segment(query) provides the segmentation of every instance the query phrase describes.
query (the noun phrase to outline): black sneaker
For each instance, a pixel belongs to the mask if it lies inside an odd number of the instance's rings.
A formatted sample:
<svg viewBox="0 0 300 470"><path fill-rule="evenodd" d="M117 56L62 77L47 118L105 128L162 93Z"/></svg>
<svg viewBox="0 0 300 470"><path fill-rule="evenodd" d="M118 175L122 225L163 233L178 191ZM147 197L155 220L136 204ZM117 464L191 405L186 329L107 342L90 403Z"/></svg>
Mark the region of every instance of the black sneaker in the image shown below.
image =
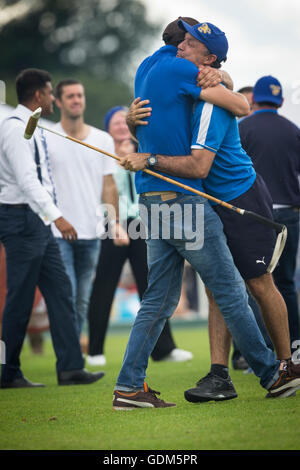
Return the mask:
<svg viewBox="0 0 300 470"><path fill-rule="evenodd" d="M160 392L153 390L144 382L144 391L131 392L126 392L115 390L113 398L113 410L132 410L140 408L162 408L173 407L177 405L174 403L168 403L163 400L158 398L156 395L160 395Z"/></svg>
<svg viewBox="0 0 300 470"><path fill-rule="evenodd" d="M220 401L229 400L237 397L238 396L231 380L229 376L225 379L219 376L215 375L210 372L204 378L200 379L197 383L197 387L185 391L184 395L186 400L193 403L200 402L205 402L213 400L216 401Z"/></svg>
<svg viewBox="0 0 300 470"><path fill-rule="evenodd" d="M291 396L294 396L297 390L300 389L300 364L294 364L290 359L286 364L283 370L279 370L279 377L269 390L265 398L283 398Z"/></svg>

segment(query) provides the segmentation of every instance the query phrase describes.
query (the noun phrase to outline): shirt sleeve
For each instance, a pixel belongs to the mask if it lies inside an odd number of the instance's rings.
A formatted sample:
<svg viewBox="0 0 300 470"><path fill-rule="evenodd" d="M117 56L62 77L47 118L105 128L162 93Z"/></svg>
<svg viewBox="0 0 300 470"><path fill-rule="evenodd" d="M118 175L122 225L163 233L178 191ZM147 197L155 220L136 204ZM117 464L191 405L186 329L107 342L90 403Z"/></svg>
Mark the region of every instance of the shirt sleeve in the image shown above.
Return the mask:
<svg viewBox="0 0 300 470"><path fill-rule="evenodd" d="M200 99L200 96L202 88L197 85L197 76L199 72L198 68L191 62L185 59L179 58L174 58L173 73L174 75L175 73L178 81L178 88L179 94L186 96L190 96L192 99L196 100Z"/></svg>
<svg viewBox="0 0 300 470"><path fill-rule="evenodd" d="M4 131L6 136L4 140L3 149L17 184L24 194L25 202L29 204L33 211L37 213L46 225L50 225L51 223L62 215L58 208L55 205L50 195L42 185L39 180L37 174L37 168L33 156L33 152L29 141L24 139L24 127L19 123L12 123L10 122L6 124Z"/></svg>
<svg viewBox="0 0 300 470"><path fill-rule="evenodd" d="M217 153L225 137L230 121L229 113L225 110L217 106L202 101L197 105L192 118L192 143L191 148L196 149L206 148L208 150Z"/></svg>

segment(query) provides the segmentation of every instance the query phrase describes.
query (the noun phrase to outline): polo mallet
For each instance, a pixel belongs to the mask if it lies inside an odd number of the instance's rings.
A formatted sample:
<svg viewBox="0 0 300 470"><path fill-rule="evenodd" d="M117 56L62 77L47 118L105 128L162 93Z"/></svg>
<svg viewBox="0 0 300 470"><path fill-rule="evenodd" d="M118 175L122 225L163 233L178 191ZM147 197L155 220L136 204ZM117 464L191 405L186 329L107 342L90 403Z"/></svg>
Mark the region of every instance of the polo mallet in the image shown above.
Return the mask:
<svg viewBox="0 0 300 470"><path fill-rule="evenodd" d="M258 222L270 227L274 229L277 234L277 238L272 258L266 272L272 273L276 266L283 251L287 237L287 230L286 226L275 222L272 220L250 211L236 207L224 201L218 199L208 194L195 189L177 181L148 169L144 169L143 172L151 175L189 191L205 198L225 207L243 216L247 216ZM80 140L67 135L50 128L48 128L38 123L42 109L38 107L32 114L29 119L25 131L24 136L27 140L31 138L37 126L38 127L52 133L89 148L112 158L121 162L121 158L115 155L109 153L97 147L95 147Z"/></svg>

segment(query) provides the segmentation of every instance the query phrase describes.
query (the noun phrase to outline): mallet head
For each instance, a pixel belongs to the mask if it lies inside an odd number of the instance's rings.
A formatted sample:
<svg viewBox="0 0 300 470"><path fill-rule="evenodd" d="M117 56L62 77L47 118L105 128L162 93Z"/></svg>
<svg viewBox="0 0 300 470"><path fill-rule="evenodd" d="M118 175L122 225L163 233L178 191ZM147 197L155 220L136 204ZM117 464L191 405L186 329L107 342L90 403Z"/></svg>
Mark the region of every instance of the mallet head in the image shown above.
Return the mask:
<svg viewBox="0 0 300 470"><path fill-rule="evenodd" d="M43 108L39 107L33 112L28 121L24 134L24 136L26 139L30 139L32 136L35 130L39 119L41 115L42 109Z"/></svg>

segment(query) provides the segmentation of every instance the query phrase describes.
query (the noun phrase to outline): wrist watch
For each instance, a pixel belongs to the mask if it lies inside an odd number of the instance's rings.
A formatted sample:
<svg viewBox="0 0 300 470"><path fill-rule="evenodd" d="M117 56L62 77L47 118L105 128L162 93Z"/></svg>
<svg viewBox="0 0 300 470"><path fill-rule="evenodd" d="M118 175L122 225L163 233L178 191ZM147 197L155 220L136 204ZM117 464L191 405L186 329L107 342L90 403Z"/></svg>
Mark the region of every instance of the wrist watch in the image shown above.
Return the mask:
<svg viewBox="0 0 300 470"><path fill-rule="evenodd" d="M151 154L147 159L147 165L148 167L152 167L156 165L158 161L157 156L155 154Z"/></svg>

